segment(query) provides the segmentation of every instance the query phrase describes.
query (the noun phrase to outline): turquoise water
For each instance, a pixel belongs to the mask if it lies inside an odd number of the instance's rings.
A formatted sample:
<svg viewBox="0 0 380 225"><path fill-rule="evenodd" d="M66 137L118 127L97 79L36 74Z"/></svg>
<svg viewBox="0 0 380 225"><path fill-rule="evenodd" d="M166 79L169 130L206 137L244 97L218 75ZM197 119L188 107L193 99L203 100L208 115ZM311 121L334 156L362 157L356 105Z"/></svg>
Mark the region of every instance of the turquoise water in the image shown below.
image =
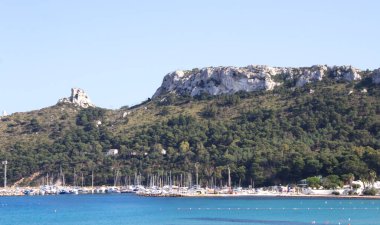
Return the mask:
<svg viewBox="0 0 380 225"><path fill-rule="evenodd" d="M380 224L380 200L344 199L307 199L302 198L289 199L244 197L232 198L156 198L138 197L132 194L125 195L77 195L14 197L0 197L0 225L15 224L34 225L38 224L61 225L74 224L78 225L97 224L101 225L116 224L127 224L140 225L151 224L180 225L193 225L216 224L236 225L240 224L275 225L338 224L365 225Z"/></svg>

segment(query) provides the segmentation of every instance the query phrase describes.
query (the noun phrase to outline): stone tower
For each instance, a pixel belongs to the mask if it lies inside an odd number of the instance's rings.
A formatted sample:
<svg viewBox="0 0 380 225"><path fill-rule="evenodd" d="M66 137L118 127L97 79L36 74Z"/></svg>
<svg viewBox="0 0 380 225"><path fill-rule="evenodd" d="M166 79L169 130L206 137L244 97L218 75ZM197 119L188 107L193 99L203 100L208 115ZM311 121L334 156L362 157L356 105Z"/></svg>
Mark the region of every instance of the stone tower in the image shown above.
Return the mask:
<svg viewBox="0 0 380 225"><path fill-rule="evenodd" d="M79 88L72 88L71 91L71 96L67 98L60 99L58 102L59 103L69 103L77 105L84 108L90 107L94 107L95 105L93 104L84 90Z"/></svg>

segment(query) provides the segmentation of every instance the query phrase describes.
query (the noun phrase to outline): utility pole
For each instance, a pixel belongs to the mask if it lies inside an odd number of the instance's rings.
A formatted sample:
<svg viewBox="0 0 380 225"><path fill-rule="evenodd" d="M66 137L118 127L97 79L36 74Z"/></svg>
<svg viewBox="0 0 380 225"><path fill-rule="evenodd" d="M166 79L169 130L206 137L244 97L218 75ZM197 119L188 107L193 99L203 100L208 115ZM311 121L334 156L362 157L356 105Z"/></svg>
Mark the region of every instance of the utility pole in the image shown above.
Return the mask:
<svg viewBox="0 0 380 225"><path fill-rule="evenodd" d="M7 164L8 164L7 160L3 161L2 160L2 165L4 165L4 188L6 188L7 184Z"/></svg>

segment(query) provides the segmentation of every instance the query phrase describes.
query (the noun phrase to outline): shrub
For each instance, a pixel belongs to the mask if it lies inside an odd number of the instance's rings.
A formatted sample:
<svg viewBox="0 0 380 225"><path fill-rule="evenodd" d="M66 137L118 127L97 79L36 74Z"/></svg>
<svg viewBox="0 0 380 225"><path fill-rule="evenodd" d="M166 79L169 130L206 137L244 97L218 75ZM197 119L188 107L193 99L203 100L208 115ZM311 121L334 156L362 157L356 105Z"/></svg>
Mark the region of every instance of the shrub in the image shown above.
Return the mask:
<svg viewBox="0 0 380 225"><path fill-rule="evenodd" d="M377 190L374 188L371 188L367 189L363 191L363 195L374 196L377 194Z"/></svg>
<svg viewBox="0 0 380 225"><path fill-rule="evenodd" d="M201 113L204 118L215 118L218 112L218 108L214 105L207 105L202 112L203 113Z"/></svg>
<svg viewBox="0 0 380 225"><path fill-rule="evenodd" d="M321 179L318 177L310 177L306 179L308 186L312 188L319 188L321 185Z"/></svg>
<svg viewBox="0 0 380 225"><path fill-rule="evenodd" d="M159 115L164 116L168 115L169 113L170 115L170 111L168 107L163 107L159 113Z"/></svg>
<svg viewBox="0 0 380 225"><path fill-rule="evenodd" d="M322 184L324 188L329 189L334 189L338 187L342 186L342 182L340 181L339 176L335 175L331 175L327 176L327 177L323 179Z"/></svg>

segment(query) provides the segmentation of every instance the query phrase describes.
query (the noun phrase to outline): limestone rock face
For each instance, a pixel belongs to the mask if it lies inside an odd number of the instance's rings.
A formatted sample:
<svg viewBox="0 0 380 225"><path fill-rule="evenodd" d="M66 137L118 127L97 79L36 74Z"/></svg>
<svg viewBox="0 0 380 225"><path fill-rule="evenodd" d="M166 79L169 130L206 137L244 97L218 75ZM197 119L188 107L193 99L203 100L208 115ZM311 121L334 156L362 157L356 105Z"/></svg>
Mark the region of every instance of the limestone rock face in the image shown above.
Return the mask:
<svg viewBox="0 0 380 225"><path fill-rule="evenodd" d="M372 83L375 84L380 84L380 68L373 71L372 79Z"/></svg>
<svg viewBox="0 0 380 225"><path fill-rule="evenodd" d="M280 86L285 82L291 82L297 87L301 87L310 82L322 81L326 76L338 80L343 80L349 82L361 80L360 71L350 66L339 66L329 67L325 65L318 65L310 67L293 68L291 67L274 67L259 65L251 65L246 67L209 67L201 69L194 69L190 71L176 71L166 75L161 86L152 97L154 98L167 93L172 93L187 94L194 96L204 93L212 95L227 94L235 93L241 91L251 92L254 91L266 91L273 90L276 86Z"/></svg>
<svg viewBox="0 0 380 225"><path fill-rule="evenodd" d="M321 81L327 74L328 76L328 67L324 65L316 65L318 66L313 66L309 69L305 69L302 71L298 71L298 73L303 74L297 79L296 84L297 87L301 87L310 82L317 81Z"/></svg>
<svg viewBox="0 0 380 225"><path fill-rule="evenodd" d="M71 91L71 96L67 98L63 98L58 101L58 103L69 103L74 104L81 107L86 108L91 107L95 107L95 106L91 101L85 91L79 88L72 88Z"/></svg>
<svg viewBox="0 0 380 225"><path fill-rule="evenodd" d="M199 70L185 71L176 71L166 75L160 88L158 89L153 97L170 92L186 93L195 96L204 93L215 95L229 93L234 93L240 91L248 91L271 90L279 84L272 79L272 76L281 73L286 69L261 66L259 67L248 66L243 68L231 67L210 67Z"/></svg>
<svg viewBox="0 0 380 225"><path fill-rule="evenodd" d="M341 79L349 82L356 81L361 79L361 76L358 74L359 70L354 68L351 66L346 66L336 67L336 66L332 68L332 70L333 76L337 79Z"/></svg>

